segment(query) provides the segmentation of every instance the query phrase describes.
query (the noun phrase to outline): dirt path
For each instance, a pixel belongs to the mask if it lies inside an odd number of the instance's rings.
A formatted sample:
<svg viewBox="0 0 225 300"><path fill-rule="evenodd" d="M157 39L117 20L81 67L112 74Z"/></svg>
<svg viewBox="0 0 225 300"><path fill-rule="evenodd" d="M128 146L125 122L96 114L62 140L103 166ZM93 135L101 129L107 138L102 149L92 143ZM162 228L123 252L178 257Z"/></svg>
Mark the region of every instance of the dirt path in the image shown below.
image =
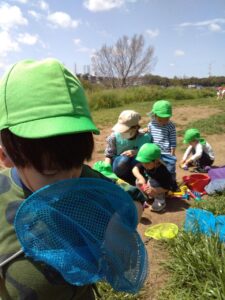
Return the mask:
<svg viewBox="0 0 225 300"><path fill-rule="evenodd" d="M164 261L167 257L167 253L161 249L158 248L157 241L151 240L150 241L144 236L144 232L148 226L164 222L170 222L176 224L181 227L185 217L185 211L190 205L190 201L176 200L171 200L167 202L167 208L165 213L159 214L151 212L148 208L144 211L142 219L138 229L146 245L149 254L150 262L150 275L147 281L147 291L146 300L152 300L157 299L157 292L165 283L168 276L160 266L160 262ZM219 112L219 110L215 108L203 107L201 106L193 107L187 106L189 107L179 107L174 109L174 114L173 119L177 125L177 130L184 126L189 122L206 118ZM225 133L220 135L210 135L207 139L211 144L215 152L216 160L216 165L225 165L225 158L221 149L225 149ZM112 125L111 123L108 128L102 128L101 135L95 138L96 145L92 163L99 160L103 160L104 156L105 139L110 134ZM186 175L189 173L177 168L177 175L178 181L182 181L182 176ZM179 162L183 153L178 148L177 153L177 158ZM144 125L148 123L148 118L146 117L141 121ZM181 138L177 138L179 143Z"/></svg>

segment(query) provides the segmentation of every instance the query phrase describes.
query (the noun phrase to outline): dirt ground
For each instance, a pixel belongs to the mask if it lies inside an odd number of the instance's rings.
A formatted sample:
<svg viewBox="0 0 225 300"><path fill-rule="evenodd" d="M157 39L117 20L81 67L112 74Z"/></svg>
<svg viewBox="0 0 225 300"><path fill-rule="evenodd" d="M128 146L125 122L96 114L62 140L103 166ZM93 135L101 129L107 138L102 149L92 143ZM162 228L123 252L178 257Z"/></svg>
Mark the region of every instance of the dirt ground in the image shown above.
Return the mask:
<svg viewBox="0 0 225 300"><path fill-rule="evenodd" d="M178 200L169 200L167 203L167 208L165 212L161 214L153 213L147 207L144 212L140 223L138 229L146 245L147 250L149 254L150 266L150 270L149 277L146 283L147 289L146 300L153 300L157 299L157 293L162 286L166 283L168 276L162 268L161 266L161 262L166 260L168 254L157 246L157 241L150 240L143 235L148 226L164 222L170 222L176 224L181 227L185 217L185 211L190 205L190 201ZM177 131L186 124L192 121L206 118L219 112L219 110L215 108L203 107L198 106L194 107L189 106L179 107L174 109L173 121L177 124ZM215 164L218 165L225 165L225 158L221 149L225 149L225 133L220 135L211 135L206 139L213 147L216 159ZM113 124L109 124L108 128L101 128L101 136L96 136L95 140L96 144L92 163L99 160L103 160L104 158L105 139L110 134L111 130L110 130ZM182 170L177 167L177 175L178 181L182 181L182 176L188 175L188 172ZM176 155L177 155L178 163L181 159L183 153L178 149ZM142 121L143 127L150 121L146 116ZM181 138L177 138L179 143Z"/></svg>

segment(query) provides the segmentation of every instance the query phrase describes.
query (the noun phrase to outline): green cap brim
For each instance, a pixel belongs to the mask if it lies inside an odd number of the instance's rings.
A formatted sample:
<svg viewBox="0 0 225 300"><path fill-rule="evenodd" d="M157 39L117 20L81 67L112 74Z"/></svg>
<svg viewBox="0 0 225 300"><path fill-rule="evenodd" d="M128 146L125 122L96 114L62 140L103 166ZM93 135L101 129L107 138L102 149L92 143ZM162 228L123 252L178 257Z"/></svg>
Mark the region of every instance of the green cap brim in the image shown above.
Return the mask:
<svg viewBox="0 0 225 300"><path fill-rule="evenodd" d="M68 134L86 132L91 132L95 134L99 134L101 132L97 128L93 122L89 117L83 116L77 115L79 116L61 116L43 119L31 121L12 126L8 127L11 132L18 136L26 138L44 138L61 135Z"/></svg>
<svg viewBox="0 0 225 300"><path fill-rule="evenodd" d="M150 161L143 158L137 156L135 159L137 161L141 163L149 163L153 161L153 160Z"/></svg>
<svg viewBox="0 0 225 300"><path fill-rule="evenodd" d="M168 118L172 117L172 114L167 114L155 113L153 112L155 115L161 118Z"/></svg>

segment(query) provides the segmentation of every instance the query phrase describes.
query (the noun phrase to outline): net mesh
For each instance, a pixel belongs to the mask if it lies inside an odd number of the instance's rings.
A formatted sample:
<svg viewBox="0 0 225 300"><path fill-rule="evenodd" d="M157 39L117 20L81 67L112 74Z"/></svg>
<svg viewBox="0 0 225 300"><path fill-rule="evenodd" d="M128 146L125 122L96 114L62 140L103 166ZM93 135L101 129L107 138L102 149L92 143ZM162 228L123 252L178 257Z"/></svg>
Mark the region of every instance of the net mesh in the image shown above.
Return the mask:
<svg viewBox="0 0 225 300"><path fill-rule="evenodd" d="M119 187L112 183L99 179L81 178L65 180L43 188L33 194L23 202L18 211L15 220L16 233L26 255L37 261L45 262L60 272L67 282L76 285L83 285L102 280L108 281L115 290L135 293L141 288L147 275L148 266L146 249L136 229L137 223L137 212L131 197Z"/></svg>

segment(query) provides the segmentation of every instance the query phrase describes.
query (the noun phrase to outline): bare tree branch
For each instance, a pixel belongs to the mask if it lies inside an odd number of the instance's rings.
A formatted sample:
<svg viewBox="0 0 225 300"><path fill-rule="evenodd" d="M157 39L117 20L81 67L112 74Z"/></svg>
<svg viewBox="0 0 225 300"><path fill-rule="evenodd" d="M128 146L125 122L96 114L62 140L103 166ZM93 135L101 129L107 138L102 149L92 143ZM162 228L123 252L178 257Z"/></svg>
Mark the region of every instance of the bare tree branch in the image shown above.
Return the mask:
<svg viewBox="0 0 225 300"><path fill-rule="evenodd" d="M110 80L113 87L117 85L125 86L129 83L131 83L135 80L140 76L150 72L154 66L154 49L151 45L145 49L145 43L143 35L134 35L130 40L128 36L124 36L118 40L114 46L103 45L101 49L96 52L92 59L92 65L95 72L98 76L102 76Z"/></svg>

